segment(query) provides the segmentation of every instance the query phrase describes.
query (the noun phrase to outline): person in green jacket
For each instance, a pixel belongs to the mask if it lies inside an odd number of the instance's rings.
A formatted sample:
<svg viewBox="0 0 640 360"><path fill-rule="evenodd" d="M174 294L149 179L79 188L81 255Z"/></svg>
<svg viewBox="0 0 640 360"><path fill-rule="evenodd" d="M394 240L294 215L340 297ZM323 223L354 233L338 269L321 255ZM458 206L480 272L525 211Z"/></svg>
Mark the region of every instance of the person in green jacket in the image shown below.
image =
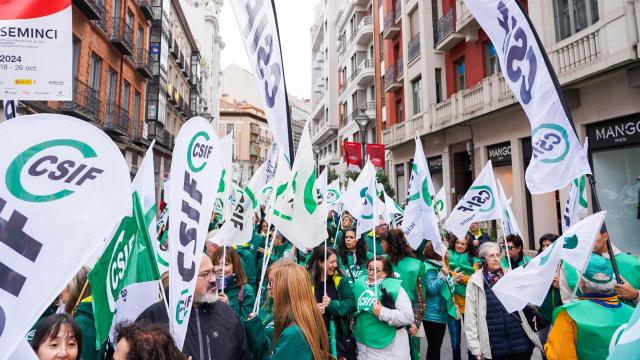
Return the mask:
<svg viewBox="0 0 640 360"><path fill-rule="evenodd" d="M416 336L418 329L422 324L422 319L424 311L424 294L422 286L422 280L425 274L425 264L415 258L415 254L406 240L404 233L401 229L391 229L381 234L381 246L384 252L388 257L396 277L402 281L402 287L406 292L412 304L414 312L414 322L407 329L411 351L411 359L416 360L420 359L420 339Z"/></svg>
<svg viewBox="0 0 640 360"><path fill-rule="evenodd" d="M356 230L352 228L345 231L343 237L337 250L337 254L338 264L343 274L348 278L351 285L360 277L366 275L366 263L373 258L373 254L367 251L367 246L364 240L356 238Z"/></svg>
<svg viewBox="0 0 640 360"><path fill-rule="evenodd" d="M509 260L506 255L502 257L501 266L506 269L514 269L523 265L527 264L532 258L528 256L524 255L524 250L522 238L518 235L511 234L506 236L506 240Z"/></svg>
<svg viewBox="0 0 640 360"><path fill-rule="evenodd" d="M101 359L106 351L106 343L99 347L96 342L96 330L94 321L91 292L91 288L87 278L90 271L88 267L84 266L80 270L60 294L60 300L64 305L65 312L73 317L81 331L82 337L82 344L81 359L86 360Z"/></svg>
<svg viewBox="0 0 640 360"><path fill-rule="evenodd" d="M267 288L273 300L274 330L272 337L266 336L263 324L255 314L251 314L245 325L252 349L257 349L257 353L264 354L261 359L280 360L298 359L303 360L327 360L331 357L326 327L311 290L309 276L305 269L290 260L281 260L274 264L269 273Z"/></svg>
<svg viewBox="0 0 640 360"><path fill-rule="evenodd" d="M223 258L225 251L225 247L220 247L211 258L214 265L214 271L216 275L218 289L224 289L219 295L221 301L227 303L240 319L245 319L251 314L255 300L255 293L253 287L247 283L247 279L245 275L240 257L234 249L229 247L226 248L226 257L223 271Z"/></svg>
<svg viewBox="0 0 640 360"><path fill-rule="evenodd" d="M459 319L459 313L453 300L453 280L450 275L448 266L442 261L442 257L436 253L433 248L432 244L429 240L424 248L423 254L425 258L425 264L426 272L423 280L423 284L426 292L425 301L425 312L422 318L428 345L426 360L440 360L441 347L444 337L449 319Z"/></svg>
<svg viewBox="0 0 640 360"><path fill-rule="evenodd" d="M342 277L342 273L338 265L336 252L331 248L326 248L326 263L325 259L325 249L323 245L315 248L310 257L306 267L310 275L312 291L320 311L325 321L325 325L329 330L329 337L332 355L338 359L357 360L357 350L355 342L352 337L350 326L351 319L350 315L355 311L355 302L352 287L348 280ZM326 280L325 277L325 265L326 267Z"/></svg>
<svg viewBox="0 0 640 360"><path fill-rule="evenodd" d="M334 249L339 247L341 241L344 237L344 232L349 229L355 226L354 220L352 216L349 212L345 211L342 215L341 219L340 228L337 229L334 235L336 240L333 245Z"/></svg>

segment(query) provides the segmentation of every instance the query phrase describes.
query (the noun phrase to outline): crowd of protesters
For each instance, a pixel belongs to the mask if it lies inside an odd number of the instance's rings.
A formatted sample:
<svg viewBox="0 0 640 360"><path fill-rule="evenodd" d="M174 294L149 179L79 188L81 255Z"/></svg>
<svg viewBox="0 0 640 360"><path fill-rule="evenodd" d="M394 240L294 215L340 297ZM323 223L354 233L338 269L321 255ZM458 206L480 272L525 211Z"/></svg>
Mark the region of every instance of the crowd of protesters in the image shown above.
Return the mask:
<svg viewBox="0 0 640 360"><path fill-rule="evenodd" d="M83 267L26 336L39 359L243 359L416 359L439 360L445 336L448 331L453 359L530 359L536 348L549 359L606 359L613 333L628 320L637 302L640 285L640 261L634 256L614 251L623 282L616 283L606 247L607 230L601 229L585 274L579 274L567 263L561 265L541 307L528 306L521 311L508 313L491 288L510 270L527 264L532 259L525 254L522 237L510 234L500 243L491 237L482 224L473 222L466 237L460 238L445 232L443 239L449 248L443 255L437 254L427 239L416 252L410 247L402 231L382 223L358 237L353 216L328 214L327 242L313 249L298 249L264 220L256 218L254 235L248 243L223 249L211 241L221 218L214 215L201 258L194 294L194 300L182 350L177 348L169 331L169 316L162 300L144 311L135 322L116 325L115 339L98 346L92 311L91 287L86 280L90 269ZM559 236L545 233L539 240L539 253L550 246ZM166 272L161 279L168 292L168 276ZM426 344L426 354L420 351L421 338ZM467 350L460 349L463 335L466 339ZM260 297L260 306L254 311L255 297ZM260 282L262 270L266 265L265 278ZM268 243L272 238L274 247L269 251Z"/></svg>

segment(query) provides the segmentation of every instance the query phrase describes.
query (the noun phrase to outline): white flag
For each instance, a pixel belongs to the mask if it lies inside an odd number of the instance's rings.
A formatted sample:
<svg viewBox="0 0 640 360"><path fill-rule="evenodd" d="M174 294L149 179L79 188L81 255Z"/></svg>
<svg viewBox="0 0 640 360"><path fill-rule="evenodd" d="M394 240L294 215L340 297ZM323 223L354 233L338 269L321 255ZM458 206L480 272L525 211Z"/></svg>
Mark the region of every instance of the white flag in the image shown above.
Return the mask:
<svg viewBox="0 0 640 360"><path fill-rule="evenodd" d="M328 167L325 167L318 178L317 179L315 183L315 187L318 193L319 197L322 202L325 202L327 196L328 184L327 185L328 179Z"/></svg>
<svg viewBox="0 0 640 360"><path fill-rule="evenodd" d="M564 210L562 222L562 228L563 232L582 218L586 217L588 213L588 206L586 189L587 187L587 177L583 175L572 181L569 195ZM586 138L582 148L586 156L588 152L588 138Z"/></svg>
<svg viewBox="0 0 640 360"><path fill-rule="evenodd" d="M572 227L544 251L533 259L527 264L509 272L495 284L492 289L507 311L511 312L522 309L528 304L541 305L553 280L560 260L566 261L582 271L586 266L591 255L591 250L606 215L605 210L582 220Z"/></svg>
<svg viewBox="0 0 640 360"><path fill-rule="evenodd" d="M169 305L170 327L175 341L179 348L183 347L193 301L195 283L206 236L222 171L222 162L220 158L219 141L210 123L202 117L194 117L183 124L177 137L173 153L170 174L171 182L169 216L169 251L170 255L169 284Z"/></svg>
<svg viewBox="0 0 640 360"><path fill-rule="evenodd" d="M436 211L439 221L441 222L446 218L448 214L447 205L448 203L446 193L444 186L438 191L435 197L434 207Z"/></svg>
<svg viewBox="0 0 640 360"><path fill-rule="evenodd" d="M292 144L286 97L286 88L284 80L284 72L282 63L280 43L275 20L275 9L270 1L234 0L231 4L234 12L238 27L243 39L247 56L253 68L253 72L256 78L256 85L264 100L266 117L274 137L275 142L279 144L288 162L292 159L290 144Z"/></svg>
<svg viewBox="0 0 640 360"><path fill-rule="evenodd" d="M333 206L338 203L341 196L341 193L339 179L337 179L327 186L327 204L331 206Z"/></svg>
<svg viewBox="0 0 640 360"><path fill-rule="evenodd" d="M443 256L447 249L441 241L438 222L433 205L433 197L435 194L430 174L420 139L416 136L415 141L415 147L414 160L412 165L408 196L402 223L402 228L409 244L413 249L417 249L425 239L431 241L435 252Z"/></svg>
<svg viewBox="0 0 640 360"><path fill-rule="evenodd" d="M232 211L231 207L229 203L229 198L233 196L232 176L233 162L232 163L233 155L233 133L229 133L219 141L220 152L219 157L221 161L222 171L219 184L216 184L217 188L214 210L225 217L228 217L230 212Z"/></svg>
<svg viewBox="0 0 640 360"><path fill-rule="evenodd" d="M522 239L522 234L516 220L510 205L510 202L508 201L501 184L498 179L497 182L499 193L499 197L501 204L502 213L503 231L504 236L511 235L519 235Z"/></svg>
<svg viewBox="0 0 640 360"><path fill-rule="evenodd" d="M472 222L500 219L502 215L501 205L498 198L498 191L495 180L491 161L489 160L481 172L467 192L454 208L445 223L444 227L455 235L457 238L462 239L466 234Z"/></svg>
<svg viewBox="0 0 640 360"><path fill-rule="evenodd" d="M230 215L222 226L216 233L212 240L215 243L221 246L237 246L249 242L253 234L253 219L255 212L253 205L253 200L245 190L239 190L240 192L238 200Z"/></svg>
<svg viewBox="0 0 640 360"><path fill-rule="evenodd" d="M385 220L389 225L391 227L399 227L403 220L404 210L390 197L384 191L385 205Z"/></svg>
<svg viewBox="0 0 640 360"><path fill-rule="evenodd" d="M359 237L363 233L370 231L374 228L374 210L373 202L376 195L375 189L376 175L375 169L369 160L355 181L347 189L342 195L340 199L344 210L348 211L357 221L356 236Z"/></svg>
<svg viewBox="0 0 640 360"><path fill-rule="evenodd" d="M537 194L551 192L567 186L572 180L585 174L591 174L591 170L587 159L583 152L560 99L560 91L553 69L545 62L544 48L537 42L535 31L530 25L526 16L514 0L465 0L466 5L493 43L501 66L505 71L504 78L530 120L532 131L532 146L533 156L526 172L526 182L531 194Z"/></svg>
<svg viewBox="0 0 640 360"><path fill-rule="evenodd" d="M106 134L93 125L69 116L50 114L25 115L17 119L0 123L0 224L0 319L0 359L7 359L38 318L82 267L102 245L105 238L113 227L131 208L131 186L129 170L120 150Z"/></svg>

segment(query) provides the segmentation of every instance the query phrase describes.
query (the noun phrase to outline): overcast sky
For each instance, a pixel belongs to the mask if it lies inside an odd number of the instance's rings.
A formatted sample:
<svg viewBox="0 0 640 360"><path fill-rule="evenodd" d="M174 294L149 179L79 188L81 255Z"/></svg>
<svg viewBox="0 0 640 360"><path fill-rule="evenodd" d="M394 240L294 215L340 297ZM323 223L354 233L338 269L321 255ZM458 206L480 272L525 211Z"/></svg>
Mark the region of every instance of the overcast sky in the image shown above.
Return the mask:
<svg viewBox="0 0 640 360"><path fill-rule="evenodd" d="M288 92L298 97L309 98L310 94L311 69L310 30L314 20L314 10L315 0L275 0L278 18L285 74ZM253 72L248 62L244 47L229 0L224 2L220 21L221 27L221 33L225 46L221 57L222 69L232 62L241 67ZM269 0L264 2L269 4Z"/></svg>

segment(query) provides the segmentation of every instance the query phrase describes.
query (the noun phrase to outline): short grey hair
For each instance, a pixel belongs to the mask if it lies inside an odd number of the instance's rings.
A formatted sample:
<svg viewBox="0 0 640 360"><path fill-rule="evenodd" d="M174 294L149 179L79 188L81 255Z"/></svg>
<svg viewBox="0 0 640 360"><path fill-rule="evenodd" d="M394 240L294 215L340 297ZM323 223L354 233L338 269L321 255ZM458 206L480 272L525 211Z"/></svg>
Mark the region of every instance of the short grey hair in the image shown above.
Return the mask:
<svg viewBox="0 0 640 360"><path fill-rule="evenodd" d="M606 283L597 283L582 277L583 282L580 285L580 289L583 294L597 293L604 294L608 294L614 292L615 280L613 279Z"/></svg>
<svg viewBox="0 0 640 360"><path fill-rule="evenodd" d="M498 253L502 252L500 247L497 243L493 242L486 242L480 246L478 252L479 256L481 259L485 258L488 253L492 251L497 251Z"/></svg>

